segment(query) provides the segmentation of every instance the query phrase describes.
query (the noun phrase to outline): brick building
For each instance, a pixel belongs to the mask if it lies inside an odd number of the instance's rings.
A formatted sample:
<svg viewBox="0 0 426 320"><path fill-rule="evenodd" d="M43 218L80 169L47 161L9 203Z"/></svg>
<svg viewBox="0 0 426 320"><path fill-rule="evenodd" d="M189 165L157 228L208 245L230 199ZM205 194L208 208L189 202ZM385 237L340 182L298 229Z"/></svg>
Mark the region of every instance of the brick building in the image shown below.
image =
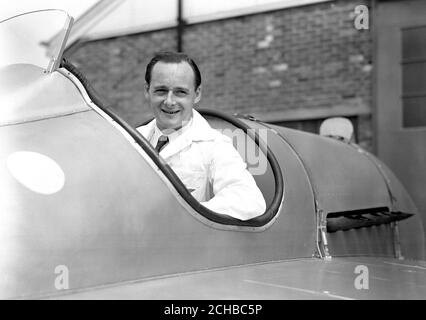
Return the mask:
<svg viewBox="0 0 426 320"><path fill-rule="evenodd" d="M358 143L369 150L373 150L372 139L372 62L373 50L371 29L358 30L354 27L355 7L362 4L371 7L371 0L341 0L324 2L241 15L211 21L192 23L185 26L182 40L183 50L194 58L199 65L203 76L203 97L199 107L217 109L232 113L250 114L262 120L317 133L321 120L331 116L347 116L354 122ZM70 48L66 54L71 61L81 68L94 86L123 118L135 126L152 116L143 95L144 68L153 53L160 50L176 50L177 32L175 26L116 37L78 43Z"/></svg>

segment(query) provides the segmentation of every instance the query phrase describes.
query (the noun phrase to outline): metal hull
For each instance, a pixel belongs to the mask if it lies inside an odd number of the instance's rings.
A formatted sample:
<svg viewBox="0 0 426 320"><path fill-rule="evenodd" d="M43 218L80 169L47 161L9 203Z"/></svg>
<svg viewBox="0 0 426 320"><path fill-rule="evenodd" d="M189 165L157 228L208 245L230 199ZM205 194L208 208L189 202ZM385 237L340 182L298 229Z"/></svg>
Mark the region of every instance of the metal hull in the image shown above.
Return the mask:
<svg viewBox="0 0 426 320"><path fill-rule="evenodd" d="M426 262L401 261L393 259L357 257L351 258L334 258L330 261L315 259L300 259L252 265L195 273L175 275L167 277L119 284L102 288L96 288L55 297L54 299L146 299L177 300L184 299L199 300L246 299L250 300L275 299L303 299L314 300L335 299L340 300L365 299L426 299ZM365 266L368 271L368 288L363 284L364 288L356 287L356 279L361 273L355 273L357 266Z"/></svg>

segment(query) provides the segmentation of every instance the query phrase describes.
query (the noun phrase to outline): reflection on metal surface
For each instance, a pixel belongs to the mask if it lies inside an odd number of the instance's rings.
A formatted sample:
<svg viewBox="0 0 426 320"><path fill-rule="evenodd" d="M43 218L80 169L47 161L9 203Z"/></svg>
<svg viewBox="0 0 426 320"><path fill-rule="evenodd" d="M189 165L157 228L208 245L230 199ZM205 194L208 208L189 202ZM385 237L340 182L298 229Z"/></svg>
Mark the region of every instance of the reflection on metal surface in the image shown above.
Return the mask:
<svg viewBox="0 0 426 320"><path fill-rule="evenodd" d="M47 195L53 194L59 192L63 187L65 183L65 174L59 165L52 159L40 153L25 151L21 151L10 154L7 160L7 167L12 176L24 186L34 192Z"/></svg>
<svg viewBox="0 0 426 320"><path fill-rule="evenodd" d="M280 285L272 283L263 282L251 280L243 280L246 282L256 284L273 287L285 289L287 289L291 291L296 291L326 297L339 299L346 300L355 300L355 299L343 296L331 294L329 291L325 291L319 292L317 291L304 289L290 286Z"/></svg>
<svg viewBox="0 0 426 320"><path fill-rule="evenodd" d="M399 266L414 268L424 270L426 270L426 267L415 265L406 264L400 263L391 262L385 261L384 263L392 265Z"/></svg>
<svg viewBox="0 0 426 320"><path fill-rule="evenodd" d="M327 216L324 210L320 209L318 204L316 200L317 216L317 240L318 244L317 245L319 249L318 253L322 259L329 260L327 261L331 260L331 256L328 247L327 234L327 221L326 216Z"/></svg>

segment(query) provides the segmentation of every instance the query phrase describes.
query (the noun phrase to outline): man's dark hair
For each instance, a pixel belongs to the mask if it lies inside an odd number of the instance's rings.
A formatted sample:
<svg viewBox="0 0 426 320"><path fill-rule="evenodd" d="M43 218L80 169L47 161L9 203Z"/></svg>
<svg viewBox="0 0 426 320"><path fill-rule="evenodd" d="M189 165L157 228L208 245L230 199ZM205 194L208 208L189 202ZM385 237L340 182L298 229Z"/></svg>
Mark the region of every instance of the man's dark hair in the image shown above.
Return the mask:
<svg viewBox="0 0 426 320"><path fill-rule="evenodd" d="M145 80L149 87L151 80L152 70L154 66L157 62L171 63L175 63L186 62L190 65L193 70L194 74L194 84L196 90L201 84L201 74L198 67L192 58L190 58L187 54L178 52L172 52L166 51L160 52L155 54L154 56L148 64L146 68L145 76Z"/></svg>

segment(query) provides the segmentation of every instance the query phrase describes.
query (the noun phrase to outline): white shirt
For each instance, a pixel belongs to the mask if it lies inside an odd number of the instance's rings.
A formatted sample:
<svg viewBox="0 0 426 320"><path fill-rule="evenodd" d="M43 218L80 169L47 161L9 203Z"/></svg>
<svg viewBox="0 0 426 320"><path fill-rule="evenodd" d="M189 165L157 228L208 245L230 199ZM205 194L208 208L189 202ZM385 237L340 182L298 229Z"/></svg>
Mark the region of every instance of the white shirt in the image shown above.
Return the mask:
<svg viewBox="0 0 426 320"><path fill-rule="evenodd" d="M214 212L225 214L243 220L247 220L263 214L266 208L265 200L252 175L247 171L245 163L238 152L233 146L230 138L211 128L207 121L194 109L193 116L190 122L179 130L168 135L169 141L159 153L174 171L194 197L203 205ZM158 129L155 119L146 125L136 128L154 147L163 133Z"/></svg>

